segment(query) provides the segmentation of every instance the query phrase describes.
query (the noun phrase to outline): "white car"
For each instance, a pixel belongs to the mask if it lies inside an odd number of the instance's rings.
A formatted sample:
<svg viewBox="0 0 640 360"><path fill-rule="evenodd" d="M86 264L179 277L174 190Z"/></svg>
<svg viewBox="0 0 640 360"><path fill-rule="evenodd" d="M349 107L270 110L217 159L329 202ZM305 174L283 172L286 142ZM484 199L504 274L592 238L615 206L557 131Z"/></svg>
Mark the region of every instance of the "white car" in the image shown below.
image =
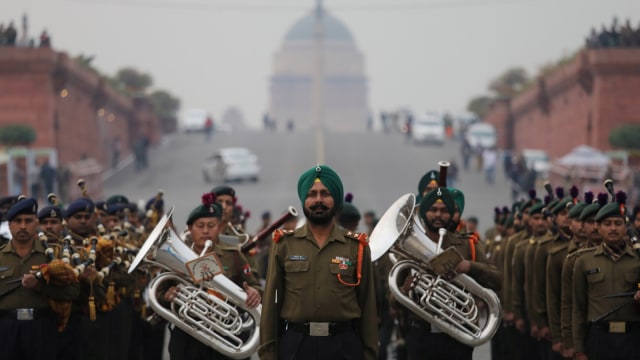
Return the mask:
<svg viewBox="0 0 640 360"><path fill-rule="evenodd" d="M466 139L472 148L491 148L496 146L497 138L495 127L491 124L478 122L473 124L468 127L466 134Z"/></svg>
<svg viewBox="0 0 640 360"><path fill-rule="evenodd" d="M540 179L546 179L548 175L551 165L550 160L548 154L544 150L534 149L523 149L521 153L524 160L528 169L534 169Z"/></svg>
<svg viewBox="0 0 640 360"><path fill-rule="evenodd" d="M440 145L444 144L445 138L445 124L444 119L440 114L429 112L421 115L416 118L411 129L413 141L416 144L430 143Z"/></svg>
<svg viewBox="0 0 640 360"><path fill-rule="evenodd" d="M208 158L205 161L202 169L205 182L223 182L242 181L246 180L250 181L257 182L259 178L260 168L257 157L252 151L247 148L241 147L234 147L230 148L221 148Z"/></svg>

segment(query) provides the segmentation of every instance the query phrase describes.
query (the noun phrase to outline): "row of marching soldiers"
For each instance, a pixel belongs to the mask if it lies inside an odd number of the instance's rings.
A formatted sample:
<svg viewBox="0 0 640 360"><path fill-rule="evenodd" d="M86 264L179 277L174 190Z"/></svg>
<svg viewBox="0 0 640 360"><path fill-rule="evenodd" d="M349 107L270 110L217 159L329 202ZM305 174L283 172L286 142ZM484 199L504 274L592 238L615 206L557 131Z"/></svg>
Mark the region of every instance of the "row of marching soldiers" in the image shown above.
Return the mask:
<svg viewBox="0 0 640 360"><path fill-rule="evenodd" d="M8 224L10 235L0 247L0 353L3 359L141 359L143 354L150 359L161 359L164 328L145 321L149 314L142 296L151 275L143 270L128 273L129 264L163 212L162 192L148 200L143 210L122 195L111 196L105 201L94 202L88 197L84 181L78 180L83 196L73 201L63 210L54 194L49 194L49 205L39 208L36 199L12 196L0 199L0 212L4 225Z"/></svg>
<svg viewBox="0 0 640 360"><path fill-rule="evenodd" d="M495 209L495 226L487 232L486 249L488 258L503 271L503 285L500 294L503 311L503 326L492 340L492 359L632 359L640 357L635 346L640 338L640 290L640 245L637 240L640 223L639 207L630 212L626 204L626 194L621 191L614 193L612 180L607 180L599 195L587 190L582 197L575 186L570 189L570 194L565 196L563 189L544 184L548 194L543 201L537 198L534 190L529 191L529 199L514 203L512 208Z"/></svg>

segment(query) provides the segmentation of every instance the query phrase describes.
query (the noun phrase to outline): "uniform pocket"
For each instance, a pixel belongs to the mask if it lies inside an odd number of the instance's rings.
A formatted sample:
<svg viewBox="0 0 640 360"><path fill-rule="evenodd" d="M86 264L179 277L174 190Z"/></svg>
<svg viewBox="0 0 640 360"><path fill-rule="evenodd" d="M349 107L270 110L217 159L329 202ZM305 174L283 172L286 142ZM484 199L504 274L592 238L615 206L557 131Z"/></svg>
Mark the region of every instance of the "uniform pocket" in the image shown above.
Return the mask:
<svg viewBox="0 0 640 360"><path fill-rule="evenodd" d="M307 261L286 261L284 265L285 271L285 272L290 273L305 272L309 270L309 262Z"/></svg>
<svg viewBox="0 0 640 360"><path fill-rule="evenodd" d="M353 283L356 279L356 265L351 265L345 268L340 268L340 264L331 263L330 266L330 272L337 277L338 273L343 281L347 283Z"/></svg>
<svg viewBox="0 0 640 360"><path fill-rule="evenodd" d="M624 278L627 284L632 284L633 287L637 287L636 286L640 280L640 274L636 272L629 272L624 274Z"/></svg>
<svg viewBox="0 0 640 360"><path fill-rule="evenodd" d="M604 273L600 272L597 273L589 274L586 276L589 284L596 284L600 282L604 281Z"/></svg>
<svg viewBox="0 0 640 360"><path fill-rule="evenodd" d="M14 267L2 266L0 266L0 280L8 279L12 279L14 275L15 269Z"/></svg>
<svg viewBox="0 0 640 360"><path fill-rule="evenodd" d="M284 267L286 276L286 287L291 290L298 290L303 289L309 285L313 280L308 274L310 265L308 260L299 260L293 261L289 260L284 263Z"/></svg>

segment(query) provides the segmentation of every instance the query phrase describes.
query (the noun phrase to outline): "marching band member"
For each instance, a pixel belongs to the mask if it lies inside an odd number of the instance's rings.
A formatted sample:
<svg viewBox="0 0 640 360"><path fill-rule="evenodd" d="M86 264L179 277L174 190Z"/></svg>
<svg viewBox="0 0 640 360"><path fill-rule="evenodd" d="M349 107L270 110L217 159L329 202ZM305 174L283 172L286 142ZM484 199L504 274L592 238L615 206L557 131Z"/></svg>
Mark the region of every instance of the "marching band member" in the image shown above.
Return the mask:
<svg viewBox="0 0 640 360"><path fill-rule="evenodd" d="M6 216L13 238L0 249L0 290L0 354L7 359L56 359L56 334L59 326L57 312L54 312L51 306L71 302L78 297L80 290L73 273L61 262L57 262L56 268L44 266L48 261L43 244L37 238L38 221L36 216L38 207L36 199L28 198L19 201L11 207ZM48 273L48 276L37 276L38 269L40 274Z"/></svg>

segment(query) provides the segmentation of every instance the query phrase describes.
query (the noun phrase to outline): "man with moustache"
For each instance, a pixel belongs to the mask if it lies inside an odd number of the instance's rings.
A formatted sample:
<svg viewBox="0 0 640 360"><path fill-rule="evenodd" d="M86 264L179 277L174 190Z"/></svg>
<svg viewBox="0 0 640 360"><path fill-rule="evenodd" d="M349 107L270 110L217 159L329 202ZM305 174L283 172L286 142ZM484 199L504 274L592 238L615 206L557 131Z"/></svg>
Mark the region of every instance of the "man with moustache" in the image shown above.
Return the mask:
<svg viewBox="0 0 640 360"><path fill-rule="evenodd" d="M38 221L36 216L38 207L35 198L21 199L10 208L6 215L13 238L0 249L0 322L0 353L4 359L56 359L56 351L57 317L50 307L50 301L73 301L79 294L79 287L74 276L70 278L64 273L60 272L68 281L57 285L50 276L51 282L43 280L47 277L41 274L46 270L40 266L48 262L44 246L37 238Z"/></svg>
<svg viewBox="0 0 640 360"><path fill-rule="evenodd" d="M598 231L603 239L602 243L581 255L576 261L574 268L573 291L573 339L576 353L574 359L580 360L591 359L632 359L638 357L637 342L640 336L640 312L636 304L628 298L607 296L622 292L637 291L640 277L640 256L625 239L626 229L626 194L619 191L616 195L616 202L610 203L602 207L595 216Z"/></svg>
<svg viewBox="0 0 640 360"><path fill-rule="evenodd" d="M423 359L427 353L430 359L456 359L460 360L467 359L472 359L473 347L461 343L443 332L434 325L428 323L412 314L409 320L410 325L407 336L408 360ZM455 233L447 232L442 242L441 248L445 250L450 247L454 247L462 256L463 260L457 264L451 274L452 278L460 274L467 274L476 280L481 286L496 290L501 288L501 275L496 267L487 262L483 252L476 252L474 261L471 247L468 239L464 239ZM448 227L456 207L454 199L449 189L441 187L437 187L422 198L418 209L418 213L425 226L425 235L436 244L439 240L439 229ZM408 273L401 291L409 294L412 284L411 277Z"/></svg>
<svg viewBox="0 0 640 360"><path fill-rule="evenodd" d="M327 165L319 165L304 172L298 180L298 194L307 220L305 225L293 231L274 231L272 250L270 254L260 329L261 344L258 351L261 359L377 359L378 342L377 317L373 272L366 234L358 234L340 228L336 222L336 216L343 203L343 185L337 173Z"/></svg>
<svg viewBox="0 0 640 360"><path fill-rule="evenodd" d="M568 214L570 221L570 229L573 235L568 245L566 257L562 265L561 278L560 320L561 354L566 358L573 358L575 352L573 348L573 343L571 331L572 293L573 269L579 250L584 247L587 239L582 222L579 217L584 208L593 202L594 194L589 191L584 194L584 202L579 202L571 207Z"/></svg>

